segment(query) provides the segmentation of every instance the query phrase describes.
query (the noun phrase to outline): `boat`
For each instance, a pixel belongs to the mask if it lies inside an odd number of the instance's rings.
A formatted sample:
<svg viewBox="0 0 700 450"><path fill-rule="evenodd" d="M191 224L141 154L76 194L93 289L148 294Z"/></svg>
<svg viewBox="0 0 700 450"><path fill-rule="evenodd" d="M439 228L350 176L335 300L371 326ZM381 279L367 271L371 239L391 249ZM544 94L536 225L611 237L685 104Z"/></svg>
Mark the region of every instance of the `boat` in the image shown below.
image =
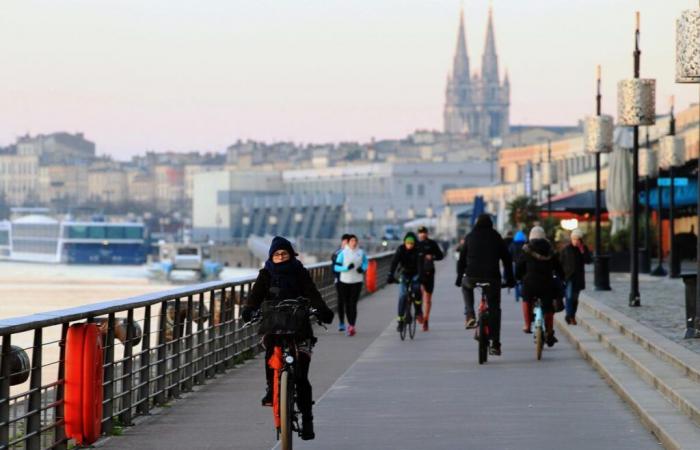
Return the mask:
<svg viewBox="0 0 700 450"><path fill-rule="evenodd" d="M160 242L158 246L159 250L159 262L153 264L149 270L151 278L176 282L210 281L218 279L223 268L222 264L211 259L211 248L208 244L194 243L180 243Z"/></svg>

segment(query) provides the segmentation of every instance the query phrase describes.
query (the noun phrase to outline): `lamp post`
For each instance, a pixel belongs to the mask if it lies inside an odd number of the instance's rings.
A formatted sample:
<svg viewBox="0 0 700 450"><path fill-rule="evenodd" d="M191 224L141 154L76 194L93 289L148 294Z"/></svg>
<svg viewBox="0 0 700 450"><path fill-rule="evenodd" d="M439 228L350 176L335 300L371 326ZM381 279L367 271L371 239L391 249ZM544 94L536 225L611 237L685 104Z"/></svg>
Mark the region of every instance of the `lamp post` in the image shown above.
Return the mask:
<svg viewBox="0 0 700 450"><path fill-rule="evenodd" d="M677 19L676 36L676 82L700 84L700 9L687 10ZM700 326L697 313L700 309L700 289L696 289L695 305L687 305L687 310L693 311L693 316L688 316L686 337L696 337L696 331ZM697 196L696 213L697 219L696 228L700 234L700 137L698 142L697 183L696 188ZM697 239L696 254L696 284L700 277L700 239ZM688 306L695 306L689 309Z"/></svg>
<svg viewBox="0 0 700 450"><path fill-rule="evenodd" d="M613 117L601 114L601 68L597 65L596 74L596 115L585 118L584 123L584 151L591 153L595 153L596 169L595 221L595 247L594 270L594 284L596 290L604 291L611 290L609 279L608 263L609 257L602 254L601 235L601 182L600 178L601 166L600 159L602 153L611 153L613 146Z"/></svg>
<svg viewBox="0 0 700 450"><path fill-rule="evenodd" d="M682 164L683 159L684 143L682 139L675 137L675 126L674 105L673 97L671 97L671 103L669 129L669 134L660 140L660 144L663 164L668 169L669 187L670 196L669 201L669 232L670 236L669 269L669 277L677 279L680 275L680 263L676 249L675 238L675 175L674 171L675 167Z"/></svg>
<svg viewBox="0 0 700 450"><path fill-rule="evenodd" d="M634 61L634 78L620 81L618 85L618 123L623 126L631 126L633 130L633 162L632 173L633 177L632 184L633 191L632 206L632 226L630 244L631 265L629 303L629 307L637 307L641 305L639 289L639 251L638 247L639 239L638 233L639 219L639 126L655 124L655 79L640 79L640 22L639 12L636 12L635 49L633 53Z"/></svg>
<svg viewBox="0 0 700 450"><path fill-rule="evenodd" d="M650 189L651 179L658 176L656 156L655 152L649 147L649 135L647 126L646 135L646 143L645 148L640 150L640 176L644 177L645 199L645 251L643 254L644 257L640 264L641 271L647 273L651 273L651 255L652 239L650 227L651 216L650 197Z"/></svg>

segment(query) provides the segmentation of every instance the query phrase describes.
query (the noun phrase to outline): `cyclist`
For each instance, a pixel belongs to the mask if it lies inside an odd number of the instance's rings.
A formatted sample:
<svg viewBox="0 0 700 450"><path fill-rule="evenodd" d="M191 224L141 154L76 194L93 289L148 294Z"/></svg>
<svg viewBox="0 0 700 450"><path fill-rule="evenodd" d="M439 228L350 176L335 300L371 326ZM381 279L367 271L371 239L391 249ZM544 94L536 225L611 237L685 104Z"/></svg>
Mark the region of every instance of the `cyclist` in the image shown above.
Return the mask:
<svg viewBox="0 0 700 450"><path fill-rule="evenodd" d="M489 283L489 286L484 288L489 310L489 324L491 340L490 353L497 356L502 354L500 339L501 311L500 305L501 289L501 275L499 267L499 261L503 264L506 288L515 286L511 256L501 236L493 227L492 220L488 214L481 214L477 219L472 230L465 238L462 250L457 265L457 280L455 284L462 289L465 307L465 327L472 328L476 325L474 306L474 288L477 283Z"/></svg>
<svg viewBox="0 0 700 450"><path fill-rule="evenodd" d="M421 324L422 321L423 331L429 331L429 320L435 281L435 266L434 261L438 261L443 259L444 255L439 245L433 240L428 237L428 229L424 226L418 227L418 241L416 245L419 257L419 274L424 310L422 315L419 310L416 320Z"/></svg>
<svg viewBox="0 0 700 450"><path fill-rule="evenodd" d="M334 283L336 288L337 300L338 328L338 332L345 332L345 307L344 296L342 295L340 283L340 275L343 265L338 263L338 258L345 248L351 235L346 233L342 235L340 247L333 253L331 260L333 265L334 279Z"/></svg>
<svg viewBox="0 0 700 450"><path fill-rule="evenodd" d="M319 311L319 319L323 322L331 324L334 314L323 300L308 271L296 257L292 244L285 238L277 236L272 241L269 251L269 258L260 271L241 313L243 320L248 323L264 301L278 302L287 299L302 297L309 299L312 307ZM314 439L312 407L312 388L308 376L312 348L316 341L310 322L306 331L298 337L297 370L295 374L297 397L297 405L302 416L302 427L301 438L305 440ZM262 400L262 406L272 406L272 394L273 370L265 363L267 385L265 394ZM265 362L269 359L274 346L270 344L270 339L266 336L262 339L266 350Z"/></svg>
<svg viewBox="0 0 700 450"><path fill-rule="evenodd" d="M516 264L516 277L522 281L522 288L523 300L529 307L525 310L527 327L522 330L529 334L532 320L532 310L534 302L538 297L541 301L545 319L546 344L551 347L558 341L554 335L553 321L554 315L553 299L556 294L553 275L557 275L559 279L563 279L563 272L559 261L551 244L547 239L543 227L535 226L530 231L528 244L523 247L523 252Z"/></svg>
<svg viewBox="0 0 700 450"><path fill-rule="evenodd" d="M410 289L414 294L414 298L419 298L420 286L418 252L416 248L416 235L412 232L408 232L404 237L403 244L398 247L392 260L387 281L388 284L397 282L394 274L398 267L401 267L400 285L398 305L397 331L401 331L405 325L404 321L405 305L405 301ZM420 303L418 300L417 308L420 312Z"/></svg>

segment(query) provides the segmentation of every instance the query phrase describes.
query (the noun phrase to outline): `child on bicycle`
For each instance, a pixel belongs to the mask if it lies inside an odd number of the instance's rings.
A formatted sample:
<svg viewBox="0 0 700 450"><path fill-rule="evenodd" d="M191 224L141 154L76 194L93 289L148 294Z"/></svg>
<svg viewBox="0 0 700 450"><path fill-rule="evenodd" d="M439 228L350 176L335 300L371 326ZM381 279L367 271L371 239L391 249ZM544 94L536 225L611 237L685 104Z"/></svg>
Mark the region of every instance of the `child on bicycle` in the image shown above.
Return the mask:
<svg viewBox="0 0 700 450"><path fill-rule="evenodd" d="M397 268L401 268L399 297L398 306L397 331L401 331L404 326L405 302L410 289L416 299L417 309L419 312L421 303L420 298L419 256L416 246L417 236L412 232L408 232L404 237L403 244L398 247L392 260L387 281L388 284L394 283L398 282L394 274Z"/></svg>
<svg viewBox="0 0 700 450"><path fill-rule="evenodd" d="M278 236L273 239L269 251L269 258L260 271L241 313L243 320L248 323L264 301L279 302L283 300L301 297L309 299L312 308L318 310L319 320L330 325L335 314L326 304L307 270L297 258L291 243L285 238ZM302 416L302 427L301 438L305 440L314 439L312 407L312 387L308 379L308 374L311 356L311 350L316 341L310 322L297 338L297 368L295 379L297 395L297 405ZM262 400L262 406L272 406L272 396L273 370L265 364L267 385L266 392ZM266 350L265 362L270 358L273 347L270 337L266 336L262 340Z"/></svg>
<svg viewBox="0 0 700 450"><path fill-rule="evenodd" d="M550 347L559 341L555 338L553 325L554 313L553 300L557 294L552 276L556 275L563 280L563 273L560 263L552 246L546 238L543 227L535 226L530 231L528 244L523 247L523 252L516 264L516 278L522 281L523 287L522 291L523 299L527 306L524 310L526 326L522 329L526 333L530 333L530 324L533 319L532 312L535 301L539 298L542 303L542 307L545 317L546 344Z"/></svg>

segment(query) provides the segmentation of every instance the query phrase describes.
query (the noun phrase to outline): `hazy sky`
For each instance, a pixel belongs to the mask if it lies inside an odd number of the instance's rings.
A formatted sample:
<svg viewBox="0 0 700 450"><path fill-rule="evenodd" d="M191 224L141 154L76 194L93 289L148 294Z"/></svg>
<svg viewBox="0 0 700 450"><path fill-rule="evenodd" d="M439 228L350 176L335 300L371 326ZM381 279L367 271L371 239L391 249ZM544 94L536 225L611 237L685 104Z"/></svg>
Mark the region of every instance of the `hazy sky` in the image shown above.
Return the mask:
<svg viewBox="0 0 700 450"><path fill-rule="evenodd" d="M147 0L1 0L0 5L0 145L6 145L25 132L82 131L97 144L98 152L124 158L146 150L221 150L237 139L282 140L317 142L402 137L416 129L441 129L446 75L450 67L455 46L460 4L459 0ZM595 64L603 64L603 110L615 114L615 82L632 76L634 10L642 12L642 77L657 78L657 110L666 112L670 95L675 93L679 109L698 99L698 86L674 84L675 19L683 9L697 8L697 0L494 0L493 5L500 70L509 69L511 82L511 124L572 124L593 110ZM469 55L472 71L479 69L489 1L464 0Z"/></svg>

